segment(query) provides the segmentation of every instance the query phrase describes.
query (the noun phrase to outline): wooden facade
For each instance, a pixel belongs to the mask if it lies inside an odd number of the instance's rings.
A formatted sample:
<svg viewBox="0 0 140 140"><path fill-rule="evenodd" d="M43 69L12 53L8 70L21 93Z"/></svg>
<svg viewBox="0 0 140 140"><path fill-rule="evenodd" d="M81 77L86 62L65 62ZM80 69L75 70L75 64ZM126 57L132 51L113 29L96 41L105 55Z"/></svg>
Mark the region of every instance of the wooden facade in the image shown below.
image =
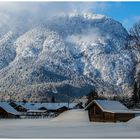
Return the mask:
<svg viewBox="0 0 140 140"><path fill-rule="evenodd" d="M93 122L125 122L135 117L135 114L133 113L125 113L127 112L123 113L124 112L119 113L106 111L102 110L102 108L100 108L100 106L94 102L91 106L89 106L88 110L89 120Z"/></svg>

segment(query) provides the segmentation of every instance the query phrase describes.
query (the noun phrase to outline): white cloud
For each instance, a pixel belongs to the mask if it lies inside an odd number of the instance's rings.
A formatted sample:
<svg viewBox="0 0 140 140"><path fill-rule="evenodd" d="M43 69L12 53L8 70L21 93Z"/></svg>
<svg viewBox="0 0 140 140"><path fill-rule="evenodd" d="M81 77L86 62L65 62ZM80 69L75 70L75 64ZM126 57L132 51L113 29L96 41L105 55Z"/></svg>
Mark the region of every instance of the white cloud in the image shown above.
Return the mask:
<svg viewBox="0 0 140 140"><path fill-rule="evenodd" d="M0 25L4 25L7 24L8 21L10 21L10 17L6 14L2 13L0 13L0 17L1 21L0 19Z"/></svg>
<svg viewBox="0 0 140 140"><path fill-rule="evenodd" d="M66 41L77 44L79 44L79 42L82 43L86 43L87 44L93 42L94 42L94 43L98 41L99 38L100 40L101 36L101 35L98 29L96 28L92 28L94 29L84 30L83 31L79 36L79 34L77 35L72 35L67 37Z"/></svg>
<svg viewBox="0 0 140 140"><path fill-rule="evenodd" d="M103 2L0 2L0 16L1 24L4 24L1 22L7 22L8 26L12 27L11 28L17 25L28 26L34 25L34 26L40 23L41 22L46 22L49 17L55 16L59 14L67 14L77 10L78 13L89 12L96 13L99 9L103 11L106 10L108 6L107 3ZM5 19L5 15L7 15L7 20ZM10 21L9 19L10 17ZM24 24L21 24L22 23Z"/></svg>
<svg viewBox="0 0 140 140"><path fill-rule="evenodd" d="M107 3L101 2L102 3L96 2L5 2L0 2L0 11L13 13L17 13L26 12L34 14L40 13L50 15L64 12L65 13L71 12L75 10L77 10L79 12L88 12L95 11L95 13L97 9L104 10L107 8Z"/></svg>

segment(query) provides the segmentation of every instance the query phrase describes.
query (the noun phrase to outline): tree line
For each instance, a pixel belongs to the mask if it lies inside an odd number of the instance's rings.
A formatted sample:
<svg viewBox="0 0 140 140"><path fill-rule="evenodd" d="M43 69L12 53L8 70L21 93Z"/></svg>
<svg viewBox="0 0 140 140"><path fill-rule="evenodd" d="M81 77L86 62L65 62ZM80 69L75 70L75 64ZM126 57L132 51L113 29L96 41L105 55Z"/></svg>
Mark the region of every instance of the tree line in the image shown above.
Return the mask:
<svg viewBox="0 0 140 140"><path fill-rule="evenodd" d="M134 23L132 27L131 27L129 32L130 44L131 49L132 49L138 53L139 56L140 54L140 19L138 22ZM134 87L131 99L132 99L134 107L135 106L140 107L140 77L139 73L140 72L136 73L135 78ZM137 58L137 62L136 67L139 67L140 60L138 59L140 58Z"/></svg>

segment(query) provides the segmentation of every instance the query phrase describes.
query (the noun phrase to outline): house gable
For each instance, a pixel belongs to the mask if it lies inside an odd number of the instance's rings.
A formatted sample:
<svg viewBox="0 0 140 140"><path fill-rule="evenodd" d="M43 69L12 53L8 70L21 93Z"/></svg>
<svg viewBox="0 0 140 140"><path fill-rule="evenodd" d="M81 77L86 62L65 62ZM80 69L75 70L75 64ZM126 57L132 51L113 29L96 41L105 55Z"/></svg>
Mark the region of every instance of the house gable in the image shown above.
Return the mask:
<svg viewBox="0 0 140 140"><path fill-rule="evenodd" d="M103 100L93 100L92 102L87 105L85 109L88 110L89 116L90 121L101 122L109 122L124 121L124 122L127 121L135 116L134 112L131 111L119 102L115 101Z"/></svg>

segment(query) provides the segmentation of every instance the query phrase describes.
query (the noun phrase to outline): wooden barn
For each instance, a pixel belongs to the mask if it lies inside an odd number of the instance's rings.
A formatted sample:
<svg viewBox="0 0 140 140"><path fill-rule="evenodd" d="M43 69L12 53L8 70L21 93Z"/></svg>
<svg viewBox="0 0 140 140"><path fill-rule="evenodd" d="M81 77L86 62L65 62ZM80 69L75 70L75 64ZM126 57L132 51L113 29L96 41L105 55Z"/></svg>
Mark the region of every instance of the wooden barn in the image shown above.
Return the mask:
<svg viewBox="0 0 140 140"><path fill-rule="evenodd" d="M19 118L20 114L20 113L15 110L11 105L8 104L10 103L4 102L0 102L0 118Z"/></svg>
<svg viewBox="0 0 140 140"><path fill-rule="evenodd" d="M125 122L135 117L135 114L136 112L130 110L122 104L121 103L117 101L105 100L94 100L88 104L85 108L85 110L88 110L89 118L90 121L97 122Z"/></svg>

